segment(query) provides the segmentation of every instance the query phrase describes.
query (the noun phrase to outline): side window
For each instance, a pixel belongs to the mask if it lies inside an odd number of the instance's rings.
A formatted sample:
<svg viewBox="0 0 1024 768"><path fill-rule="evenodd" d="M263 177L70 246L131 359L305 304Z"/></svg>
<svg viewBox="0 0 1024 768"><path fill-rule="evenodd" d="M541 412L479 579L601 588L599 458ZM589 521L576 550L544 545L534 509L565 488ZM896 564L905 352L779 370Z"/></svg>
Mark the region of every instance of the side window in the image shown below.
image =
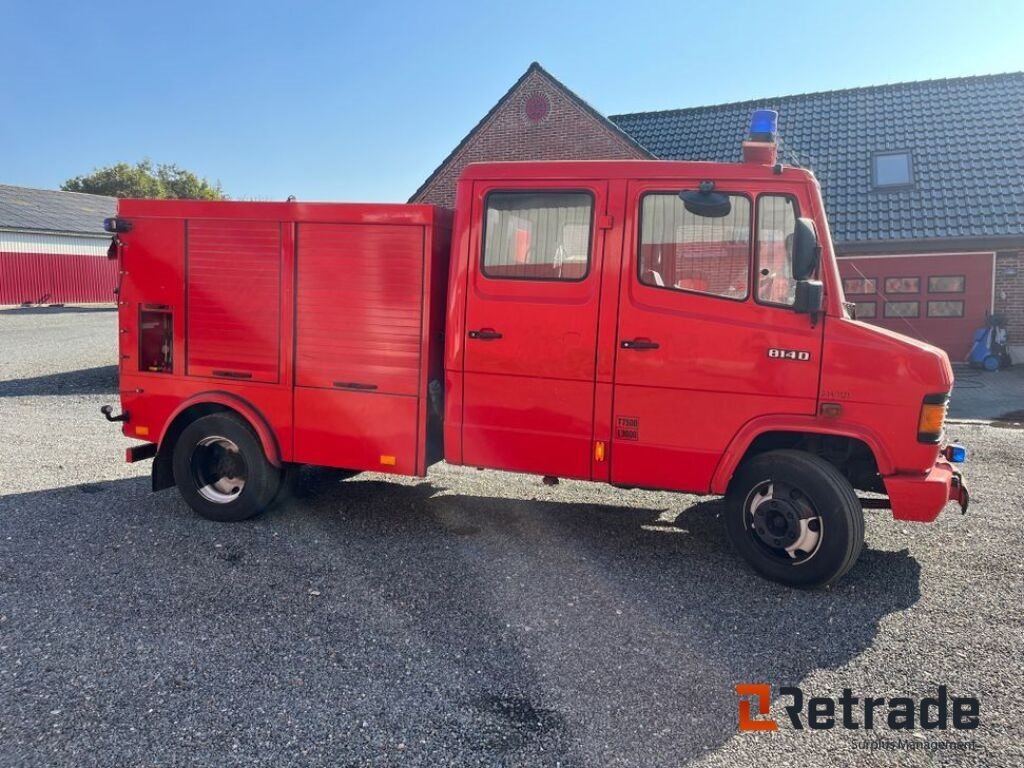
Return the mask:
<svg viewBox="0 0 1024 768"><path fill-rule="evenodd" d="M796 282L792 275L793 240L797 213L794 199L788 196L776 195L761 195L757 202L757 302L791 307L795 300Z"/></svg>
<svg viewBox="0 0 1024 768"><path fill-rule="evenodd" d="M485 226L481 272L488 278L575 281L583 279L589 273L593 204L593 197L589 192L491 192L486 199Z"/></svg>
<svg viewBox="0 0 1024 768"><path fill-rule="evenodd" d="M651 193L644 196L641 203L641 226L638 263L640 282L649 286L693 292L741 300L747 298L749 279L750 201L741 195L729 195L732 210L724 217L710 218L691 213L676 193Z"/></svg>

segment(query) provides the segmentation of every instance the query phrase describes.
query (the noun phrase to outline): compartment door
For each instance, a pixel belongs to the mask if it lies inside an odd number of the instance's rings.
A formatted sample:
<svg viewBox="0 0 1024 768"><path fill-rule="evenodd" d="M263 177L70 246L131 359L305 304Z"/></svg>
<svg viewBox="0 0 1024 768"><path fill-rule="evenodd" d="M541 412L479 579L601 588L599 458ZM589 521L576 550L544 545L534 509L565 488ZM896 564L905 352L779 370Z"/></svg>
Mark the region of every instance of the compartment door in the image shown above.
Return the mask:
<svg viewBox="0 0 1024 768"><path fill-rule="evenodd" d="M278 221L189 220L186 231L187 371L188 375L257 382L278 383L280 368L281 286L281 225Z"/></svg>
<svg viewBox="0 0 1024 768"><path fill-rule="evenodd" d="M297 230L296 276L295 461L362 470L374 470L412 474L420 471L425 457L417 439L421 408L419 396L422 386L422 334L424 254L424 229L419 226L359 224L299 223Z"/></svg>
<svg viewBox="0 0 1024 768"><path fill-rule="evenodd" d="M587 479L591 476L596 350L603 230L598 227L605 212L606 184L602 182L564 188L478 187L473 210L478 234L472 247L467 296L464 383L462 464Z"/></svg>

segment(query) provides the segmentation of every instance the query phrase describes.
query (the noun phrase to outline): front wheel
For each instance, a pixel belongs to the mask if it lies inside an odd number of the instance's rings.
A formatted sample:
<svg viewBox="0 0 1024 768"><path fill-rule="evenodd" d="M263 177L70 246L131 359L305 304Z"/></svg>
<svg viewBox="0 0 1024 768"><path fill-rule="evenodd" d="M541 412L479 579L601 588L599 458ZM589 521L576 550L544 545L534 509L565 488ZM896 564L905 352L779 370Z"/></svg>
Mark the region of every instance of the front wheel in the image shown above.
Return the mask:
<svg viewBox="0 0 1024 768"><path fill-rule="evenodd" d="M864 530L863 512L852 485L833 465L812 454L795 450L777 450L756 456L743 464L731 482L726 498L725 528L732 545L763 576L790 586L810 588L828 585L846 573L858 558L863 546Z"/></svg>
<svg viewBox="0 0 1024 768"><path fill-rule="evenodd" d="M281 484L282 471L269 462L255 433L240 417L229 413L215 413L198 419L185 428L174 447L173 461L174 479L182 496L192 509L205 518L220 522L235 522L250 518L260 513L271 504Z"/></svg>

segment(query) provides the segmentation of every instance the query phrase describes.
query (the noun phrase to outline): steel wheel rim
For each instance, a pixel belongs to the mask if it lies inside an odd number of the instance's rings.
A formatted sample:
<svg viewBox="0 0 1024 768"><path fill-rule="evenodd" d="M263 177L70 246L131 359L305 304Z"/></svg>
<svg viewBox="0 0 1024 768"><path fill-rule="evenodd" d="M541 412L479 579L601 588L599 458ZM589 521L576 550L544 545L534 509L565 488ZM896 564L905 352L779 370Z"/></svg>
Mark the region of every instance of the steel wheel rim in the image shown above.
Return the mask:
<svg viewBox="0 0 1024 768"><path fill-rule="evenodd" d="M208 501L218 504L227 504L236 500L241 494L246 484L247 468L243 457L237 444L228 438L220 436L208 436L199 441L193 451L190 461L190 466L195 486L200 496Z"/></svg>
<svg viewBox="0 0 1024 768"><path fill-rule="evenodd" d="M824 536L823 519L807 496L797 488L788 484L767 480L755 486L744 502L744 528L751 539L760 550L778 562L796 566L806 564L820 551Z"/></svg>

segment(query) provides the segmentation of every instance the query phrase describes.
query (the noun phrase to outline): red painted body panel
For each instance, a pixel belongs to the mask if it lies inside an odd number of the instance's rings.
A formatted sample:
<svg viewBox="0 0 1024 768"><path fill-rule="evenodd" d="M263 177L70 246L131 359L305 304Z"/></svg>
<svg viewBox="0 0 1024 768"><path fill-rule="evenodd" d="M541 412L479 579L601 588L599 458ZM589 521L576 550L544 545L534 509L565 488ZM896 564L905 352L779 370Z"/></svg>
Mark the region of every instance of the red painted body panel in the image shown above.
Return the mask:
<svg viewBox="0 0 1024 768"><path fill-rule="evenodd" d="M944 350L955 361L967 360L975 329L985 327L986 313L992 311L995 253L924 254L868 257L845 257L838 260L841 276L845 279L866 279L875 281L876 290L868 294L850 294L846 298L858 304L858 316L866 315L866 309L873 309L876 316L863 319L871 324L919 339ZM963 316L929 317L929 304L938 302L962 302ZM963 277L963 290L938 292L929 289L929 277ZM917 317L885 317L886 302L916 302ZM886 292L886 278L915 278L917 290L897 293ZM903 289L914 288L915 282L900 281Z"/></svg>
<svg viewBox="0 0 1024 768"><path fill-rule="evenodd" d="M927 520L947 475L935 464L939 448L915 438L922 397L950 391L953 372L939 349L848 319L843 311L843 293L817 184L807 171L747 165L621 161L470 165L458 186L456 216L428 206L123 201L119 212L136 226L123 237L122 400L130 415L124 434L157 441L183 404L216 396L220 404L236 403L262 425L261 438L282 460L419 475L439 456L441 433L448 462L700 493L722 493L751 443L769 431L846 435L867 443L892 494L895 517ZM815 219L821 239L824 312L815 319L783 307L654 287L640 281L639 230L638 210L643 193L692 188L705 179L751 198L779 192L793 196L800 215ZM480 269L485 196L493 190L588 190L593 197L590 269L571 282L486 277ZM138 370L138 312L147 304L167 305L173 313L173 371ZM754 248L734 248L706 265L742 267ZM228 361L254 374L247 382L215 375ZM622 340L656 339L656 349L623 348ZM782 361L766 354L776 348L799 351L802 358ZM822 402L840 405L840 415L818 416ZM659 252L667 274L676 268L668 251ZM497 330L501 337L480 339L479 330ZM674 274L683 285L694 276ZM185 264L187 220L189 268Z"/></svg>
<svg viewBox="0 0 1024 768"><path fill-rule="evenodd" d="M893 472L922 472L933 466L938 450L937 445L919 442L916 438L921 403L926 395L950 393L953 383L953 374L948 358L941 350L895 333L843 318L828 318L821 375L821 401L838 403L843 409L836 428L846 427L872 433L891 458Z"/></svg>
<svg viewBox="0 0 1024 768"><path fill-rule="evenodd" d="M167 428L177 416L190 406L198 404L215 404L234 410L247 419L259 436L269 459L275 464L292 460L291 440L292 430L291 398L282 396L279 388L272 385L204 380L197 379L185 386L177 378L153 373L138 374L122 374L121 389L122 408L131 416L121 429L126 436L161 444Z"/></svg>
<svg viewBox="0 0 1024 768"><path fill-rule="evenodd" d="M293 460L300 463L382 471L408 475L417 474L418 452L416 423L419 417L419 403L416 397L298 387L295 391L295 425L296 447ZM384 464L381 457L394 457L394 464Z"/></svg>
<svg viewBox="0 0 1024 768"><path fill-rule="evenodd" d="M898 519L919 522L933 522L949 501L958 500L959 492L953 488L953 468L947 463L940 460L926 473L920 473L896 475L885 478L885 487L891 501L894 517Z"/></svg>
<svg viewBox="0 0 1024 768"><path fill-rule="evenodd" d="M108 303L115 301L114 290L117 284L117 263L100 256L50 253L24 253L0 251L0 305L15 304Z"/></svg>

